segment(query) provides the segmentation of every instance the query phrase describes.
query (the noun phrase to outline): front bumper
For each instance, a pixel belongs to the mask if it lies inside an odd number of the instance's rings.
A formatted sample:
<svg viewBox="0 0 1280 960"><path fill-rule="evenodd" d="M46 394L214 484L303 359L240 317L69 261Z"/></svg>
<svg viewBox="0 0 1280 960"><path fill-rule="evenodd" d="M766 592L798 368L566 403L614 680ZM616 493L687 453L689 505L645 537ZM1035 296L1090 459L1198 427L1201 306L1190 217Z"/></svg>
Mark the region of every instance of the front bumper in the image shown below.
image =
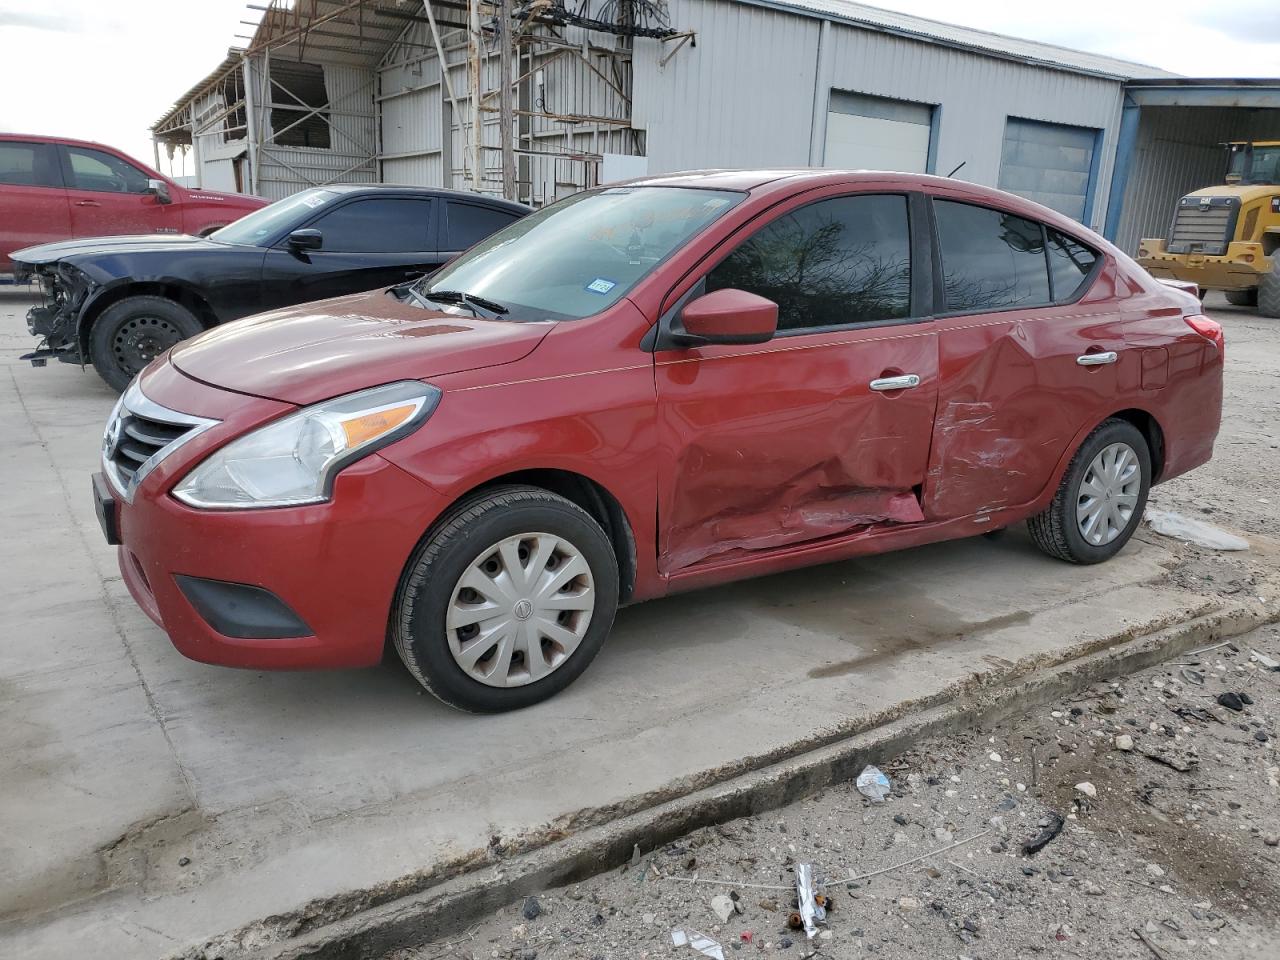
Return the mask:
<svg viewBox="0 0 1280 960"><path fill-rule="evenodd" d="M173 498L168 491L185 473L215 447L244 432L238 416L224 417L229 401L259 411L248 419L259 420L283 405L216 391L170 370L156 396L144 373L143 392L169 407L224 420L162 462L136 489L131 502L118 500L119 564L123 579L138 605L165 631L181 654L200 662L254 669L289 669L355 667L377 664L383 654L391 610L401 573L423 532L447 505L436 491L374 453L339 473L330 502L308 506L255 510L197 510ZM190 578L261 589L287 608L310 632L296 636L279 636L280 629L262 631L272 636L232 636L217 630L210 620L233 632L254 634L254 629L229 628L191 588ZM204 616L191 599L204 603Z"/></svg>
<svg viewBox="0 0 1280 960"><path fill-rule="evenodd" d="M1261 276L1270 272L1271 260L1263 254L1261 244L1238 242L1229 243L1226 254L1219 256L1196 254L1176 254L1168 252L1166 241L1145 238L1141 242L1137 262L1155 277L1176 279L1193 283L1205 289L1232 290L1247 290L1256 287Z"/></svg>

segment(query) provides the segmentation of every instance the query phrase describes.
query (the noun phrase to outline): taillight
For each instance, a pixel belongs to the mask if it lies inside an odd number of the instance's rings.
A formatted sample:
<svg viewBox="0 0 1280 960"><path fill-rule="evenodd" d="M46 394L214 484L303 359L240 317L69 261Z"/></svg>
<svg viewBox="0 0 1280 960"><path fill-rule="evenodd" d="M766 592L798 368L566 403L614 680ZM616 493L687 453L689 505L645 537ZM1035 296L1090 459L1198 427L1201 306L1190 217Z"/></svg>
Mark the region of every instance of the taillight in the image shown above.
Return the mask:
<svg viewBox="0 0 1280 960"><path fill-rule="evenodd" d="M1183 319L1194 331L1214 344L1219 351L1223 351L1225 342L1223 329L1219 323L1202 314L1186 315Z"/></svg>

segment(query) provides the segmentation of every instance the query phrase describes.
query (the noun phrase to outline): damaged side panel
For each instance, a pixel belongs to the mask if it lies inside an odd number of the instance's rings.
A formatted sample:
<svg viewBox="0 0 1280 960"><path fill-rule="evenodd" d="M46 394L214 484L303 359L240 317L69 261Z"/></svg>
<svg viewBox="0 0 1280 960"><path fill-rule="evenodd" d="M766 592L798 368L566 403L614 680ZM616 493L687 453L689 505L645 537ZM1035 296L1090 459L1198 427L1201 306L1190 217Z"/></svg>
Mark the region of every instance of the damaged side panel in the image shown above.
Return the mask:
<svg viewBox="0 0 1280 960"><path fill-rule="evenodd" d="M1087 298L1079 303L992 315L957 317L938 320L940 371L937 414L923 497L924 516L930 521L972 516L978 521L993 510L1032 502L1044 489L1069 444L1081 429L1113 413L1120 369L1142 361L1125 353L1124 323L1113 305L1103 312ZM1084 366L1077 361L1085 354L1115 352L1117 363ZM1098 287L1112 290L1105 275Z"/></svg>
<svg viewBox="0 0 1280 960"><path fill-rule="evenodd" d="M780 338L758 348L709 347L657 356L656 370L662 455L659 503L659 570L675 573L698 563L840 535L876 524L920 522L923 518L917 492L924 478L936 393L936 340L930 323ZM882 393L868 387L873 379L910 373L920 376L919 387Z"/></svg>

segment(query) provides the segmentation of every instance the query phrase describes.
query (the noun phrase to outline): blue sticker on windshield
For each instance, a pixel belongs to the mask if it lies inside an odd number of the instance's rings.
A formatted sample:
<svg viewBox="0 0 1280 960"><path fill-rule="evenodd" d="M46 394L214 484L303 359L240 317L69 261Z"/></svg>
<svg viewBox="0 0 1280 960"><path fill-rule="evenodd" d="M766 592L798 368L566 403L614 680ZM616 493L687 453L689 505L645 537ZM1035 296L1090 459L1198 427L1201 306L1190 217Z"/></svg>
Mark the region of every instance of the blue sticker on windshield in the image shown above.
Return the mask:
<svg viewBox="0 0 1280 960"><path fill-rule="evenodd" d="M585 290L603 295L608 293L616 286L616 282L603 278L596 277L593 281L586 285Z"/></svg>

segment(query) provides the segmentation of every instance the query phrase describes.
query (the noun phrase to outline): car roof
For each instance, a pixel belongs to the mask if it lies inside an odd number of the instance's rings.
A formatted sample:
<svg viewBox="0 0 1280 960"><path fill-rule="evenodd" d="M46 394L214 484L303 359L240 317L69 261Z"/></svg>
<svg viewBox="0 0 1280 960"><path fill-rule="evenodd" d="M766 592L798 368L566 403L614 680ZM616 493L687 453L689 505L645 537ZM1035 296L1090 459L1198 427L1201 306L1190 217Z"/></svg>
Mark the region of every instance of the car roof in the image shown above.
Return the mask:
<svg viewBox="0 0 1280 960"><path fill-rule="evenodd" d="M474 203L525 213L530 212L530 208L522 204L489 195L443 188L390 184L343 183L341 184L327 184L314 188L325 190L344 195L360 193L368 194L393 193L457 200Z"/></svg>
<svg viewBox="0 0 1280 960"><path fill-rule="evenodd" d="M60 144L106 148L113 151L121 152L119 147L101 142L70 137L16 133L0 131L0 140L17 140L33 142Z"/></svg>

